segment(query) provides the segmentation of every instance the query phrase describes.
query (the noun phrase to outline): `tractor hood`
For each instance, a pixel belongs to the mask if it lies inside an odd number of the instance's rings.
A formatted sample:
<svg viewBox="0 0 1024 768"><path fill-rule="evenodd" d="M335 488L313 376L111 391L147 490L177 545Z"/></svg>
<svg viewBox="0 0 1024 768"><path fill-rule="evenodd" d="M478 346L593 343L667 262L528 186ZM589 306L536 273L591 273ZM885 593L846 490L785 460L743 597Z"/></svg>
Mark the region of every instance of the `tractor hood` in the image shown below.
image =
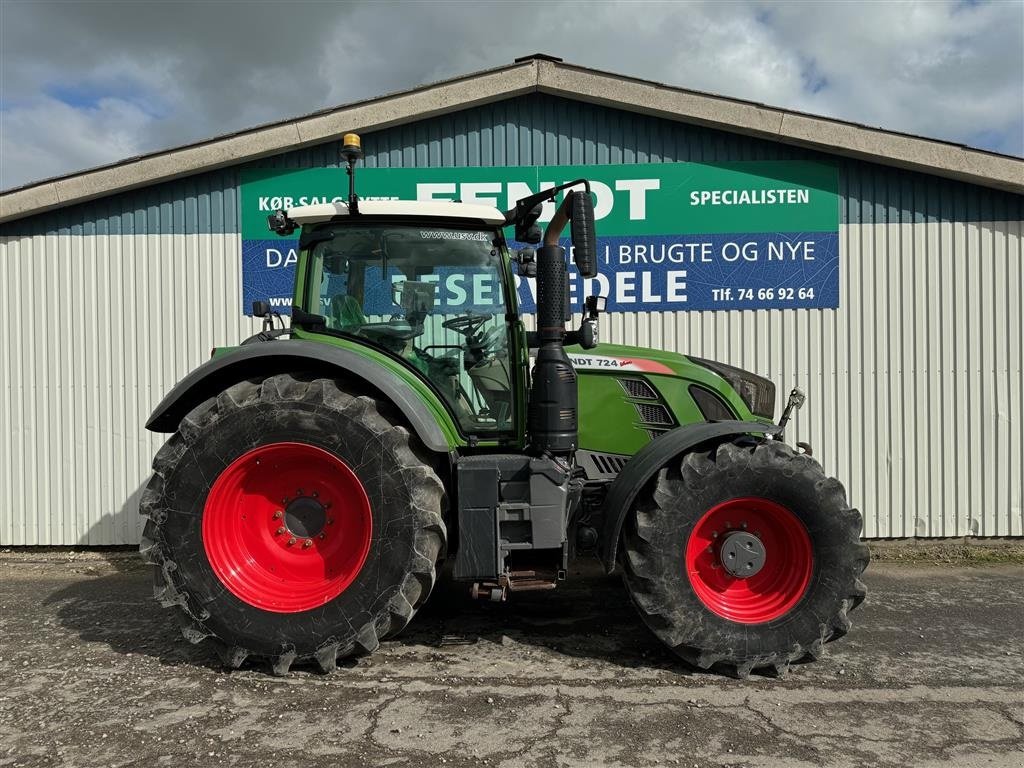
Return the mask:
<svg viewBox="0 0 1024 768"><path fill-rule="evenodd" d="M602 343L593 350L584 350L576 345L566 347L577 370L581 375L593 371L625 371L686 377L697 365L684 355L652 349Z"/></svg>
<svg viewBox="0 0 1024 768"><path fill-rule="evenodd" d="M580 449L630 456L664 432L682 425L724 419L771 422L770 417L753 413L748 400L764 413L774 408L774 385L760 376L720 364L665 351L602 343L592 351L573 346L565 348L578 374L580 437Z"/></svg>

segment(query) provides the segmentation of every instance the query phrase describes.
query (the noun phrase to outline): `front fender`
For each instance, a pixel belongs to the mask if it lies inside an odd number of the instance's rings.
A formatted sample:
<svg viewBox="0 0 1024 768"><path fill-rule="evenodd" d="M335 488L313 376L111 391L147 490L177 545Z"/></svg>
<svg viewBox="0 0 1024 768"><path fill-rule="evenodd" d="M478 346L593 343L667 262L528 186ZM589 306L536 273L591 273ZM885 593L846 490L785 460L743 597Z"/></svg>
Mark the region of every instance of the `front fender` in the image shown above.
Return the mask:
<svg viewBox="0 0 1024 768"><path fill-rule="evenodd" d="M366 356L344 348L328 344L298 340L290 340L247 345L208 361L181 380L156 408L146 424L147 429L156 432L173 432L186 414L203 401L218 394L232 384L251 378L298 371L322 372L327 377L343 377L355 379L395 405L427 448L433 451L447 453L454 447L440 427L435 413L412 386L381 364Z"/></svg>
<svg viewBox="0 0 1024 768"><path fill-rule="evenodd" d="M733 421L720 421L691 424L667 432L644 446L629 461L611 484L604 502L604 525L601 540L601 558L607 572L611 573L615 565L619 536L626 517L643 487L667 464L700 444L732 436L755 433L769 435L777 434L781 431L778 426L755 422Z"/></svg>

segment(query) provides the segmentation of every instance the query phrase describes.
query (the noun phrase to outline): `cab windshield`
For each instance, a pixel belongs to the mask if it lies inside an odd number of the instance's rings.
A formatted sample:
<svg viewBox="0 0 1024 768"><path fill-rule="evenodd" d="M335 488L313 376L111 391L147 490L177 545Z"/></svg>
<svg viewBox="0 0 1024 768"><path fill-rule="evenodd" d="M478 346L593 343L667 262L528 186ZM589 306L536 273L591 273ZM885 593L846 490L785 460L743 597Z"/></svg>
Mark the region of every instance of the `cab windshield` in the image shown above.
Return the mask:
<svg viewBox="0 0 1024 768"><path fill-rule="evenodd" d="M441 393L467 433L512 430L512 406L507 302L502 274L501 245L493 231L392 225L338 226L313 246L310 258L310 311L325 317L328 329L386 350L420 371Z"/></svg>

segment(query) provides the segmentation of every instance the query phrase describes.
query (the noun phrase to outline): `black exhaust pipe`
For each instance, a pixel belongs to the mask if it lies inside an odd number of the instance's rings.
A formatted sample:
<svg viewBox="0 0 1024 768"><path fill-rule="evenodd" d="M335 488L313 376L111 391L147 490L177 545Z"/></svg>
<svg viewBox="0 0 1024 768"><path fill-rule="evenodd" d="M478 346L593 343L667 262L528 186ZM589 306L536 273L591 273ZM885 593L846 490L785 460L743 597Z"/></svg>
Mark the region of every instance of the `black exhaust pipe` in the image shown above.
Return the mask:
<svg viewBox="0 0 1024 768"><path fill-rule="evenodd" d="M537 274L538 350L534 369L528 423L532 445L536 450L557 455L570 455L576 450L578 443L578 398L576 373L564 349L567 272L564 247L546 244L537 249Z"/></svg>
<svg viewBox="0 0 1024 768"><path fill-rule="evenodd" d="M566 224L571 220L575 262L584 278L596 275L596 263L593 202L588 189L584 192L569 191L545 232L544 243L536 253L537 275L538 350L534 369L528 417L528 427L533 448L538 451L563 456L571 456L578 447L578 394L576 372L564 349L565 325L569 303L568 274L565 249L557 244Z"/></svg>

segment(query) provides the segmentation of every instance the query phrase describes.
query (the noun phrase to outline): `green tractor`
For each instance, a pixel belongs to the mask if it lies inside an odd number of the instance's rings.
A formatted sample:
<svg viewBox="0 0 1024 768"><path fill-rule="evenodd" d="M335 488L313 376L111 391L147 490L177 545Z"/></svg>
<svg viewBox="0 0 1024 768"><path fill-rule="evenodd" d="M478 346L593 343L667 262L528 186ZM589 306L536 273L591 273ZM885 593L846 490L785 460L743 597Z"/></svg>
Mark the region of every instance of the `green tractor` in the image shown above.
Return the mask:
<svg viewBox="0 0 1024 768"><path fill-rule="evenodd" d="M404 628L431 593L442 560L476 598L500 602L519 592L557 588L575 558L596 557L610 573L620 564L630 599L651 631L691 665L744 677L754 670L781 675L791 662L820 656L825 643L848 632L848 612L863 600L867 548L860 540L861 516L815 460L781 441L783 426L803 398L795 389L777 425L775 387L769 380L726 365L678 354L597 343L601 298L589 297L579 329L566 331L570 310L566 248L559 244L564 227L571 226L572 259L584 279L597 275L593 204L585 180L528 196L509 211L456 202L359 201L353 184L360 140L350 133L343 142L350 180L348 201L278 211L268 223L279 234L299 233L299 254L290 328L258 301L253 313L265 316L264 330L235 348L219 349L160 403L146 427L172 435L154 459L154 473L142 497L143 555L156 566L156 597L179 615L187 640L211 639L225 665L235 669L248 658L266 661L277 675L300 663L331 671L339 658L368 654ZM536 277L537 331L527 330L518 309L516 276ZM563 195L543 235L538 224L542 208ZM510 253L503 231L513 227L516 241L538 246Z"/></svg>

